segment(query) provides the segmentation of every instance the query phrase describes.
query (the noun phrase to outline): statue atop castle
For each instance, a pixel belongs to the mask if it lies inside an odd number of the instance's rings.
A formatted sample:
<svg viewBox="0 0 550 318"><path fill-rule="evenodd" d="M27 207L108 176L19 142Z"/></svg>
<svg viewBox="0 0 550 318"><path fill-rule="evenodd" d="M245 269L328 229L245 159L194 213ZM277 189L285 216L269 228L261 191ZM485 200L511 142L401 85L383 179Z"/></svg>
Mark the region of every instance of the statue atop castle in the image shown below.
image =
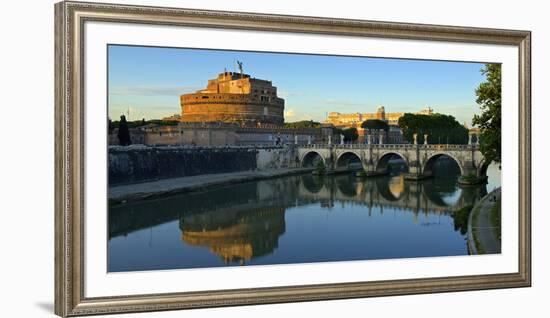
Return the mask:
<svg viewBox="0 0 550 318"><path fill-rule="evenodd" d="M385 111L385 110L384 106L378 106L376 112L376 119L382 120L386 120Z"/></svg>

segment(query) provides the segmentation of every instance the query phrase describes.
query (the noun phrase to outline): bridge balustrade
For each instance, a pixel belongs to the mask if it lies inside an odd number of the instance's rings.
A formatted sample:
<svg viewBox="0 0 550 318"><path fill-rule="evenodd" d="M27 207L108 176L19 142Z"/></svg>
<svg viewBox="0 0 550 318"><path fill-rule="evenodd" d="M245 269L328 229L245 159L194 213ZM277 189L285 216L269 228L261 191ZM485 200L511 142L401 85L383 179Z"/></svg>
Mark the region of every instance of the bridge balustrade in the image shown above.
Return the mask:
<svg viewBox="0 0 550 318"><path fill-rule="evenodd" d="M457 150L476 149L480 148L476 145L456 144L433 144L425 145L421 144L417 145L407 144L345 144L334 144L330 145L324 144L309 144L305 145L298 145L298 147L305 148L319 149L321 148L328 149L326 148L345 149L366 149L370 148L387 149L412 149L417 148L421 149L438 150Z"/></svg>

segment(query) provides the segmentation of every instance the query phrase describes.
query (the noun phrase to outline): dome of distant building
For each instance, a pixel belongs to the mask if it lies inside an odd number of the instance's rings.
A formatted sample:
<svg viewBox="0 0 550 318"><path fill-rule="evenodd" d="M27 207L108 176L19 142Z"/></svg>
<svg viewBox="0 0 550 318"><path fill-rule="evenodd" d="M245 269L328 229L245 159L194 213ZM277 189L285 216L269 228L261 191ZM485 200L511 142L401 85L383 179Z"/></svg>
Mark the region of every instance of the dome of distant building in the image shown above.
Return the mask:
<svg viewBox="0 0 550 318"><path fill-rule="evenodd" d="M282 126L284 122L284 99L277 97L277 88L269 81L250 77L250 75L236 72L223 72L215 79L209 80L206 89L200 90L195 93L180 95L181 112L181 122L230 122L253 127L268 125Z"/></svg>

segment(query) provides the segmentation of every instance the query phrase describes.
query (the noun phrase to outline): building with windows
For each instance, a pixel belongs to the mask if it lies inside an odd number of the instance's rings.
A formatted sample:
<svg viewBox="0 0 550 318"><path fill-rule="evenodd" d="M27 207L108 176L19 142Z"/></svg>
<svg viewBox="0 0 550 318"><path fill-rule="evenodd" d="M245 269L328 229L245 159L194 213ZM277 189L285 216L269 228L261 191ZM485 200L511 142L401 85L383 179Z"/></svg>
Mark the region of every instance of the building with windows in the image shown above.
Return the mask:
<svg viewBox="0 0 550 318"><path fill-rule="evenodd" d="M375 113L348 113L330 112L325 123L327 124L331 124L338 128L344 129L353 127L357 129L359 136L358 142L362 143L366 141L366 135L368 134L360 125L365 121L371 119L381 120L387 122L390 127L389 131L384 134L384 143L390 143L395 144L404 143L403 135L401 130L398 125L399 119L406 113L404 112L385 113L385 106L379 106ZM432 108L428 107L414 114L427 115L431 115L434 113ZM378 143L378 134L371 134L372 142Z"/></svg>
<svg viewBox="0 0 550 318"><path fill-rule="evenodd" d="M173 114L173 115L166 117L162 118L162 121L174 121L178 122L181 121L181 115L179 114Z"/></svg>
<svg viewBox="0 0 550 318"><path fill-rule="evenodd" d="M404 116L405 112L385 113L385 106L379 106L375 113L348 113L330 112L325 122L332 124L336 127L347 127L345 128L354 127L360 127L363 122L369 119L376 119L386 121L390 125L398 125L398 122L401 117ZM429 107L428 107L416 113L416 114L427 115L433 115L433 109Z"/></svg>

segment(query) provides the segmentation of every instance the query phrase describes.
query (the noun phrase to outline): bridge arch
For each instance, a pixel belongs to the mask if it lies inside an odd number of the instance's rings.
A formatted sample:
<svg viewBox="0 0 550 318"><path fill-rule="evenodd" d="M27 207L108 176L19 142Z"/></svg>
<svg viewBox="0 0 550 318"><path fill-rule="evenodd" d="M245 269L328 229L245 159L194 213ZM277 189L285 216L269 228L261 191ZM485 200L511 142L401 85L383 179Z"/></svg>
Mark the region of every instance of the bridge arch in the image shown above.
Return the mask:
<svg viewBox="0 0 550 318"><path fill-rule="evenodd" d="M433 154L424 162L424 163L422 171L425 176L433 176L433 169L436 162L439 158L444 157L448 157L452 159L457 165L459 167L460 173L461 175L465 175L463 173L463 167L461 161L459 160L451 154L446 152L438 152Z"/></svg>
<svg viewBox="0 0 550 318"><path fill-rule="evenodd" d="M409 164L407 158L402 154L398 152L393 151L389 151L381 154L378 158L375 168L377 172L379 172L383 173L388 171L388 165L390 160L395 158L398 157L402 159L405 163L406 168L408 171Z"/></svg>
<svg viewBox="0 0 550 318"><path fill-rule="evenodd" d="M336 169L351 168L356 168L358 169L362 168L362 161L360 155L355 152L351 151L345 151L338 155L337 159L336 160Z"/></svg>
<svg viewBox="0 0 550 318"><path fill-rule="evenodd" d="M302 167L316 167L319 160L322 161L325 167L327 166L326 162L322 155L318 152L314 150L313 150L306 152L302 157L300 161Z"/></svg>

